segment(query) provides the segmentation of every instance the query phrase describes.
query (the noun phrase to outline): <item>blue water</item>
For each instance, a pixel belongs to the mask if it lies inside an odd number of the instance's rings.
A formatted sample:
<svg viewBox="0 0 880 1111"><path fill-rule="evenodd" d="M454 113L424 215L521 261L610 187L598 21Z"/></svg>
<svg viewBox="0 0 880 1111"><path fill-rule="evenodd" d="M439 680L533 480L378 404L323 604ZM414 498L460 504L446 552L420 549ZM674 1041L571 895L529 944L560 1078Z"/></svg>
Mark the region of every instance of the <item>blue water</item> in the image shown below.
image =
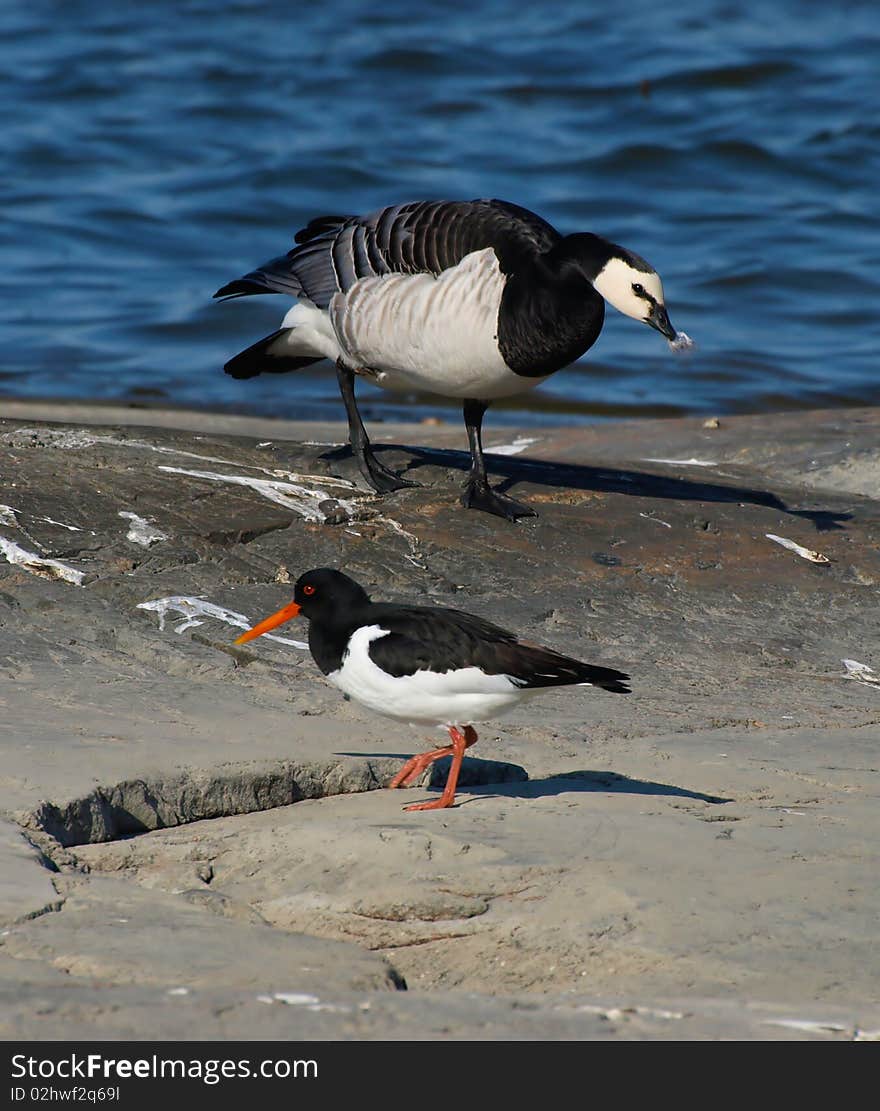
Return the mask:
<svg viewBox="0 0 880 1111"><path fill-rule="evenodd" d="M220 305L210 300L215 288L291 245L293 233L314 214L365 211L407 198L499 196L536 210L564 231L594 230L646 256L662 275L672 322L698 342L694 355L676 358L656 333L609 310L602 336L583 361L492 415L493 422L577 422L604 416L750 411L836 404L880 404L880 237L877 224L880 126L880 16L876 2L656 3L524 3L520 0L429 3L399 0L291 2L6 0L0 7L2 117L0 121L0 305L5 319L0 396L123 400L307 417L342 416L331 368L237 383L222 374L223 361L276 326L288 302L274 296ZM363 385L360 391L368 417L413 416L416 399ZM453 417L458 408L440 399L418 410Z"/></svg>

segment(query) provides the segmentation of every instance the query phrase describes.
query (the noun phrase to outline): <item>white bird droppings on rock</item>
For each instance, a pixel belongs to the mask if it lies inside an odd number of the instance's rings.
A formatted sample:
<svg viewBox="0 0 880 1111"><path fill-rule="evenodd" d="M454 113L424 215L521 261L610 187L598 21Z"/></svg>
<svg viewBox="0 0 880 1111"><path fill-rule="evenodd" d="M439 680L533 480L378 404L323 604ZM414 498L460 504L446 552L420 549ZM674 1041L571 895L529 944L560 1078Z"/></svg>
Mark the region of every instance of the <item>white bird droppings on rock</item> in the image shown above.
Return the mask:
<svg viewBox="0 0 880 1111"><path fill-rule="evenodd" d="M0 525L18 528L27 535L26 532L18 519L18 515L21 511L14 508L8 505L0 505ZM26 516L30 516L34 520L43 522L63 528L69 531L79 532L84 530L79 527L70 525L56 520L50 517L36 516L25 513Z"/></svg>
<svg viewBox="0 0 880 1111"><path fill-rule="evenodd" d="M659 458L645 458L640 461L646 462L659 463L673 465L708 467L714 467L720 465L715 461L710 461L700 460L694 457L685 459Z"/></svg>
<svg viewBox="0 0 880 1111"><path fill-rule="evenodd" d="M189 629L203 624L201 617L213 618L240 629L247 630L254 624L244 615L209 602L201 598L189 596L170 596L160 599L139 603L136 608L156 612L159 619L159 631L165 631L165 618L168 613L179 613L185 619L175 627L175 632L179 634ZM309 646L304 642L271 634L264 634L264 638L305 650Z"/></svg>
<svg viewBox="0 0 880 1111"><path fill-rule="evenodd" d="M503 455L512 456L520 453L533 444L539 442L538 438L521 436L514 439L512 443L491 446L485 448L485 453L490 454Z"/></svg>
<svg viewBox="0 0 880 1111"><path fill-rule="evenodd" d="M116 442L110 437L91 434L84 430L40 428L19 428L3 434L0 438L14 447L46 447L60 449L80 449L94 446L98 444Z"/></svg>
<svg viewBox="0 0 880 1111"><path fill-rule="evenodd" d="M49 517L37 517L34 519L63 528L67 530L76 532L83 531L80 527L69 525Z"/></svg>
<svg viewBox="0 0 880 1111"><path fill-rule="evenodd" d="M118 516L132 522L127 533L127 539L144 547L148 547L157 542L168 539L168 535L151 526L149 522L130 511L119 511Z"/></svg>
<svg viewBox="0 0 880 1111"><path fill-rule="evenodd" d="M846 670L846 678L871 686L880 687L880 675L877 675L872 668L865 664L852 659L842 659L842 663Z"/></svg>
<svg viewBox="0 0 880 1111"><path fill-rule="evenodd" d="M234 475L166 466L160 466L158 470L213 481L248 487L273 502L298 513L308 521L325 522L331 513L343 509L348 520L357 515L358 507L355 501L340 498L323 489L285 481L261 479L249 476ZM328 502L332 503L332 509L329 513L321 507Z"/></svg>
<svg viewBox="0 0 880 1111"><path fill-rule="evenodd" d="M793 552L803 558L811 562L819 564L827 564L831 562L828 557L816 551L808 549L789 539L773 534L765 534L766 538Z"/></svg>
<svg viewBox="0 0 880 1111"><path fill-rule="evenodd" d="M848 1028L844 1024L832 1021L789 1019L766 1019L762 1024L782 1027L803 1032L845 1032Z"/></svg>
<svg viewBox="0 0 880 1111"><path fill-rule="evenodd" d="M669 523L661 519L652 516L652 515L643 512L639 512L640 517L647 519L671 529L673 527Z"/></svg>
<svg viewBox="0 0 880 1111"><path fill-rule="evenodd" d="M0 537L0 553L6 558L9 563L19 566L30 573L48 579L59 579L81 587L85 574L54 559L41 557L30 552L4 537Z"/></svg>

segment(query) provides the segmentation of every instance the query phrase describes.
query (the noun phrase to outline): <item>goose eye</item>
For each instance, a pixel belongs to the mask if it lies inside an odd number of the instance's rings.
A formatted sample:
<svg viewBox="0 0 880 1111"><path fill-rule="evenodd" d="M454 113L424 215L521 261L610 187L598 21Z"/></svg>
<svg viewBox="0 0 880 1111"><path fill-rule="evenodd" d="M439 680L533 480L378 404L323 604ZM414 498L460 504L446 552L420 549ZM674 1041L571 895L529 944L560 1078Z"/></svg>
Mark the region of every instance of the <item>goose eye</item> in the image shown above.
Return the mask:
<svg viewBox="0 0 880 1111"><path fill-rule="evenodd" d="M303 588L303 593L308 596L314 595L316 591L315 587L311 585L304 585Z"/></svg>
<svg viewBox="0 0 880 1111"><path fill-rule="evenodd" d="M639 283L634 283L632 286L632 291L638 296L643 296L645 292L644 287Z"/></svg>

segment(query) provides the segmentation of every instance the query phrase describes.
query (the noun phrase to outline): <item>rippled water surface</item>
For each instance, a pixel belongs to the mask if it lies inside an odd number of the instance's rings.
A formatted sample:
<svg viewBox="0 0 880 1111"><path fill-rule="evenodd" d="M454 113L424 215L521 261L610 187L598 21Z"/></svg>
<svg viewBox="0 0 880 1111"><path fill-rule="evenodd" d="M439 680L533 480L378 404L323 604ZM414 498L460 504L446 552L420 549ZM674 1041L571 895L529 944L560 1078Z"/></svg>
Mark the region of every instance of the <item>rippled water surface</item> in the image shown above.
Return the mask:
<svg viewBox="0 0 880 1111"><path fill-rule="evenodd" d="M150 3L6 0L0 7L3 173L0 177L4 335L0 395L121 399L307 417L342 416L331 368L236 383L221 373L223 361L276 326L287 302L274 296L220 305L210 299L216 287L290 246L294 232L314 214L365 211L413 198L499 196L535 209L564 231L595 230L645 255L662 274L672 321L699 343L690 357L674 357L658 334L609 310L602 336L586 358L495 414L493 420L571 422L604 416L777 409L813 405L880 402L878 181L880 16L876 3L625 3L417 2L332 0L318 4L154 0ZM365 412L371 417L411 415L414 399L361 386ZM452 416L455 404L435 399L425 411Z"/></svg>

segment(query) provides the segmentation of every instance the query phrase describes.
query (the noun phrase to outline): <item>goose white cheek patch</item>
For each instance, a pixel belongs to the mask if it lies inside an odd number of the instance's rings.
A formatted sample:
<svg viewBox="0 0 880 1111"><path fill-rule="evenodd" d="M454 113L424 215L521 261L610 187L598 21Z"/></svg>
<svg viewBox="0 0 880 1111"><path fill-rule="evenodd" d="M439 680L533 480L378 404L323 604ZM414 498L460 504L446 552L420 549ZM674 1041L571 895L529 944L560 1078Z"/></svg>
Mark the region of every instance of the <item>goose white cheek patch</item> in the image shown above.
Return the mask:
<svg viewBox="0 0 880 1111"><path fill-rule="evenodd" d="M672 351L676 353L691 349L695 346L694 342L684 331L679 331L676 335L674 339L668 341L669 346Z"/></svg>

